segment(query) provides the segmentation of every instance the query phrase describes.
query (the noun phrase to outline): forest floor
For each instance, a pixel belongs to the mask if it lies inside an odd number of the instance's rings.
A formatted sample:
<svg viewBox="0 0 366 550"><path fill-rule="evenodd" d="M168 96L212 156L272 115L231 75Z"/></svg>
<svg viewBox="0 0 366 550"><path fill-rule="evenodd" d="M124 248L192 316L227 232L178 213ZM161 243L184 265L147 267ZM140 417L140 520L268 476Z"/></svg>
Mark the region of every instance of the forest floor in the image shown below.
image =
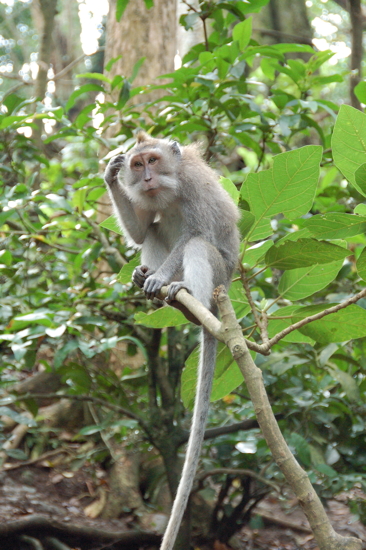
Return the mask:
<svg viewBox="0 0 366 550"><path fill-rule="evenodd" d="M38 547L39 532L53 536L65 543L65 538L58 535L72 526L92 531L96 529L105 533L130 531L136 533L133 527L135 517L131 514L117 520L106 520L98 518L88 517L89 505L97 498L94 489L98 477L98 483L103 483L103 471L84 467L74 472L43 466L39 464L1 472L0 477L0 550L26 550ZM252 524L245 527L235 538L235 550L318 550L305 517L294 499L280 501L277 497L269 496L258 505L253 515ZM343 535L356 536L362 540L366 550L366 527L350 511L347 505L348 495L340 495L337 500L327 501L327 512L336 531ZM118 546L106 540L96 543L91 535L88 542L78 543L75 533L67 539L65 548L93 550L119 548L156 548L156 544L136 540L126 541L126 545ZM18 537L9 538L7 529L8 525L19 525ZM211 550L229 550L230 547L216 542ZM23 526L35 522L32 530ZM52 544L48 547L46 539L46 546L42 545L38 548L52 548ZM366 496L359 494L359 498Z"/></svg>

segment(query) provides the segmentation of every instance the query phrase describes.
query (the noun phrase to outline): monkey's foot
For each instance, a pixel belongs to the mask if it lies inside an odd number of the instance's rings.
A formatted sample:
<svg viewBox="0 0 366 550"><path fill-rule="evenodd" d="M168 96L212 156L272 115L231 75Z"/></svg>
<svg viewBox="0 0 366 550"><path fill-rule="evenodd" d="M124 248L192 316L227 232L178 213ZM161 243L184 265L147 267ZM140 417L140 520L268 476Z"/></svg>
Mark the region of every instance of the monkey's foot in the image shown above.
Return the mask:
<svg viewBox="0 0 366 550"><path fill-rule="evenodd" d="M145 282L148 277L154 273L156 272L152 270L150 270L147 266L143 265L138 267L133 271L132 276L133 283L140 288L143 288Z"/></svg>
<svg viewBox="0 0 366 550"><path fill-rule="evenodd" d="M183 289L183 288L187 290L191 295L192 293L189 287L183 282L174 282L169 285L168 294L165 300L171 306L181 311L189 321L195 324L200 326L201 324L199 320L182 304L174 299L179 290Z"/></svg>

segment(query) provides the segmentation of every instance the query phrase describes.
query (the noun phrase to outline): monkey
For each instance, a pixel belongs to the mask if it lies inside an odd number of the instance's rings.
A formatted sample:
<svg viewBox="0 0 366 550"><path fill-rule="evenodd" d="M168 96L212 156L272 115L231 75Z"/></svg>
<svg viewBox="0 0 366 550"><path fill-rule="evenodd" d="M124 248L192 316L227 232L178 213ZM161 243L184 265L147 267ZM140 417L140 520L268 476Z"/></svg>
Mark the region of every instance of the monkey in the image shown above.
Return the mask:
<svg viewBox="0 0 366 550"><path fill-rule="evenodd" d="M141 249L142 265L136 268L132 277L134 283L143 290L148 299L155 299L164 285L168 285L167 302L183 310L189 320L198 321L174 299L180 289L184 288L217 316L217 307L213 299L213 291L219 284L228 288L237 262L239 248L238 209L227 192L220 185L217 175L202 158L196 144L182 146L172 140L153 138L144 132L138 132L136 144L126 153L113 157L107 166L104 177L116 217L120 224L128 245ZM190 494L198 465L209 407L216 356L217 340L202 326L200 357L195 402L190 433L184 465L168 523L160 550L172 550Z"/></svg>

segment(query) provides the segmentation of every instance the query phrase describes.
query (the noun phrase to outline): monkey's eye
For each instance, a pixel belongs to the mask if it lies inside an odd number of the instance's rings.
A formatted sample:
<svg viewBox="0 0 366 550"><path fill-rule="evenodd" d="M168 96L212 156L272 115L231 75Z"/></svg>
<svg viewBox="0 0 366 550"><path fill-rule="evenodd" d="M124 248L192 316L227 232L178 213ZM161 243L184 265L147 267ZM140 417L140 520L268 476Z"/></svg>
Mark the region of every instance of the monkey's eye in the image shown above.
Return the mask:
<svg viewBox="0 0 366 550"><path fill-rule="evenodd" d="M142 162L138 161L137 160L134 164L134 167L138 168L143 166Z"/></svg>
<svg viewBox="0 0 366 550"><path fill-rule="evenodd" d="M150 165L151 164L152 164L156 162L157 160L158 159L154 157L150 157L148 161Z"/></svg>

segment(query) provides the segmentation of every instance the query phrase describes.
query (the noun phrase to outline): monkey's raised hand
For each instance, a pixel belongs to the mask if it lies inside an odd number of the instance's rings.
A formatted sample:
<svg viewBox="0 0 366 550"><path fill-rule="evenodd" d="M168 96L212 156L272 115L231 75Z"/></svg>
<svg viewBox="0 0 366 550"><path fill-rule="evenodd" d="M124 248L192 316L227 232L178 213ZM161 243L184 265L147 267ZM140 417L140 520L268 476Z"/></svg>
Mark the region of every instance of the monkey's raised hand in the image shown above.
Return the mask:
<svg viewBox="0 0 366 550"><path fill-rule="evenodd" d="M106 168L104 176L105 182L110 186L117 182L117 177L120 170L124 162L124 155L117 155L110 160Z"/></svg>
<svg viewBox="0 0 366 550"><path fill-rule="evenodd" d="M143 265L142 266L138 266L133 272L132 277L133 282L140 288L143 288L145 282L147 278L151 275L155 273L155 271L154 270L150 270L147 266Z"/></svg>

